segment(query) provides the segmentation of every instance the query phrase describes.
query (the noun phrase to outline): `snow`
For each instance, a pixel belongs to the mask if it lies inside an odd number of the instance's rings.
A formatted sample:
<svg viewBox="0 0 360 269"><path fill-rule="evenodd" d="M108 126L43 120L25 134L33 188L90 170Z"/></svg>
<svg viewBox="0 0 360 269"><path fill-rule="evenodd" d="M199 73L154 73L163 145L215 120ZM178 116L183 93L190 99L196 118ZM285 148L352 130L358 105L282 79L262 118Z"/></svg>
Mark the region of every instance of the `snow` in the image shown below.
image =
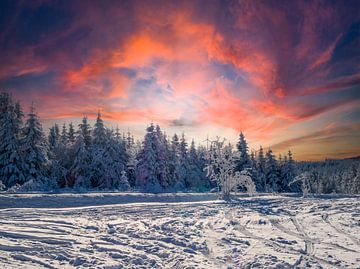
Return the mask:
<svg viewBox="0 0 360 269"><path fill-rule="evenodd" d="M0 268L199 268L360 268L360 196L320 196L304 199L294 195L269 195L261 194L255 197L244 195L233 196L236 200L229 204L218 200L217 194L204 193L154 194L101 192L103 193L15 194L0 194Z"/></svg>

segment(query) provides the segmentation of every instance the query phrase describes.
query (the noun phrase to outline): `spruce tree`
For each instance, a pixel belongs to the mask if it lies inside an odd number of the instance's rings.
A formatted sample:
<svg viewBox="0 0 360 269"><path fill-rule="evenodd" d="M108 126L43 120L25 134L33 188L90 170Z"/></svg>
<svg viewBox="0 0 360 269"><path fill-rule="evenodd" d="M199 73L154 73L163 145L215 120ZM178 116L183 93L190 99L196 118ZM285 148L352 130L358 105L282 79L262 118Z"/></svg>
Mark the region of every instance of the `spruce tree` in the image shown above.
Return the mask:
<svg viewBox="0 0 360 269"><path fill-rule="evenodd" d="M166 137L162 132L158 124L156 127L156 153L158 166L157 170L159 182L162 188L163 189L167 189L169 186L169 175L168 158L169 154L168 143Z"/></svg>
<svg viewBox="0 0 360 269"><path fill-rule="evenodd" d="M106 170L104 171L105 177L105 186L108 188L119 188L121 179L122 172L126 169L127 156L123 141L120 137L115 136L112 130L106 129L106 139L104 151L104 157L103 161Z"/></svg>
<svg viewBox="0 0 360 269"><path fill-rule="evenodd" d="M55 123L54 128L56 140L56 144L57 146L60 142L60 136L61 138L60 132L59 125Z"/></svg>
<svg viewBox="0 0 360 269"><path fill-rule="evenodd" d="M279 191L279 180L278 167L277 162L274 155L273 154L271 149L269 149L266 154L265 166L266 172L266 178L267 186L268 190L275 192Z"/></svg>
<svg viewBox="0 0 360 269"><path fill-rule="evenodd" d="M188 168L187 143L184 134L182 134L179 145L178 166L176 167L177 181L175 182L174 189L177 191L184 191L189 185L188 172L189 166Z"/></svg>
<svg viewBox="0 0 360 269"><path fill-rule="evenodd" d="M130 185L128 181L128 178L125 171L122 171L121 174L120 180L119 184L118 189L122 191L126 191L130 189Z"/></svg>
<svg viewBox="0 0 360 269"><path fill-rule="evenodd" d="M260 146L258 154L257 169L257 179L259 186L259 190L267 192L268 190L266 182L266 176L265 159L264 154L262 146Z"/></svg>
<svg viewBox="0 0 360 269"><path fill-rule="evenodd" d="M44 133L43 134L42 126L36 114L34 105L32 104L30 108L30 112L28 114L28 118L24 127L23 132L22 149L23 151L26 168L25 174L26 180L31 180L35 181L42 182L46 179L47 171L46 169L48 160L47 155L47 148L48 148Z"/></svg>
<svg viewBox="0 0 360 269"><path fill-rule="evenodd" d="M209 187L210 187L206 178L205 172L203 170L204 168L202 164L196 148L194 140L192 140L189 152L188 163L189 166L188 169L189 188L196 191L204 191L209 189Z"/></svg>
<svg viewBox="0 0 360 269"><path fill-rule="evenodd" d="M6 93L2 93L0 96L0 166L0 177L3 182L6 186L10 187L16 184L23 184L26 179L24 173L24 163L22 158L21 153L19 142L20 124L21 124L20 120L13 103L10 94ZM21 110L17 107L18 111Z"/></svg>
<svg viewBox="0 0 360 269"><path fill-rule="evenodd" d="M23 126L23 122L24 114L22 110L21 106L19 102L16 102L15 105L14 111L16 115L17 123L18 129L19 127L19 132L18 132L20 135L20 130L21 130Z"/></svg>
<svg viewBox="0 0 360 269"><path fill-rule="evenodd" d="M66 146L67 142L66 133L66 129L63 128L62 133L60 134L58 125L56 124L50 128L48 139L48 143L49 151L48 149L50 177L58 183L59 187L64 187L68 186L67 177L68 169L72 160L69 154L68 150Z"/></svg>
<svg viewBox="0 0 360 269"><path fill-rule="evenodd" d="M55 127L54 126L49 129L48 139L49 151L52 152L53 152L57 145L55 130Z"/></svg>
<svg viewBox="0 0 360 269"><path fill-rule="evenodd" d="M133 136L132 138L130 132L128 132L126 137L122 140L126 141L125 144L126 153L127 157L127 171L128 171L127 175L129 183L131 187L135 187L136 183L136 172L135 174L136 166L138 161L137 158L138 152L138 148L134 141Z"/></svg>
<svg viewBox="0 0 360 269"><path fill-rule="evenodd" d="M140 188L146 191L153 192L161 192L161 186L158 180L158 166L156 152L156 143L157 145L156 137L156 133L153 124L152 124L147 128L147 132L143 143L143 147L139 154L138 159L138 163L136 169L137 183Z"/></svg>
<svg viewBox="0 0 360 269"><path fill-rule="evenodd" d="M244 135L241 131L239 138L239 142L237 144L237 149L240 154L240 156L237 161L237 165L236 169L240 172L248 168L250 168L251 164L250 165L250 160L248 152L248 146Z"/></svg>
<svg viewBox="0 0 360 269"><path fill-rule="evenodd" d="M91 168L91 180L93 187L109 188L109 184L108 179L106 174L107 170L106 149L107 138L106 129L102 120L100 112L99 112L93 129L92 136L91 157L92 161Z"/></svg>
<svg viewBox="0 0 360 269"><path fill-rule="evenodd" d="M68 134L65 122L63 125L61 134L60 139L61 144L65 147L67 147L68 143Z"/></svg>
<svg viewBox="0 0 360 269"><path fill-rule="evenodd" d="M79 188L84 188L86 189L91 187L90 169L91 165L91 159L89 151L86 147L85 140L81 132L80 131L76 138L74 145L73 144L74 159L72 167L70 169L70 175L74 182L74 187Z"/></svg>
<svg viewBox="0 0 360 269"><path fill-rule="evenodd" d="M169 183L170 187L174 188L176 183L178 182L180 177L179 173L180 159L180 148L179 137L175 133L171 141L170 151L169 160L169 174L170 172Z"/></svg>
<svg viewBox="0 0 360 269"><path fill-rule="evenodd" d="M83 137L86 148L89 150L92 142L91 132L91 128L87 120L87 117L83 117L82 121L83 122L79 124L79 132Z"/></svg>
<svg viewBox="0 0 360 269"><path fill-rule="evenodd" d="M297 190L296 187L296 185L293 185L289 187L289 183L292 182L296 175L295 174L295 164L292 155L291 151L289 149L288 154L288 156L285 156L284 159L283 170L282 177L282 181L283 191Z"/></svg>
<svg viewBox="0 0 360 269"><path fill-rule="evenodd" d="M75 132L74 127L72 121L69 125L68 138L69 143L72 144L74 143L76 138L75 136Z"/></svg>
<svg viewBox="0 0 360 269"><path fill-rule="evenodd" d="M258 177L258 169L257 164L256 155L254 151L251 151L250 158L250 170L247 172L250 173L252 179L255 184L257 190L260 190L261 188L261 183Z"/></svg>

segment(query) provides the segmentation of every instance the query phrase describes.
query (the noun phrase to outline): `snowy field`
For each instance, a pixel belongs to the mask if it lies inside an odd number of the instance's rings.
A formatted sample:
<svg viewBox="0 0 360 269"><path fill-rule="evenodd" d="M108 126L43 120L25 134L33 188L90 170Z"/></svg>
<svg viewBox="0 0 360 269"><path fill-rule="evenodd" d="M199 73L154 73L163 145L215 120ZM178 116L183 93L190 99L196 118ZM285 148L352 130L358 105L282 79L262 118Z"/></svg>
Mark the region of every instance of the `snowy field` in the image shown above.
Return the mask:
<svg viewBox="0 0 360 269"><path fill-rule="evenodd" d="M239 196L235 204L227 204L217 200L216 194L164 194L158 195L142 194L93 193L89 194L0 194L0 268L66 268L81 267L88 268L360 268L360 197L334 197L324 196L316 198L302 199L289 196L280 196L264 195L253 197Z"/></svg>

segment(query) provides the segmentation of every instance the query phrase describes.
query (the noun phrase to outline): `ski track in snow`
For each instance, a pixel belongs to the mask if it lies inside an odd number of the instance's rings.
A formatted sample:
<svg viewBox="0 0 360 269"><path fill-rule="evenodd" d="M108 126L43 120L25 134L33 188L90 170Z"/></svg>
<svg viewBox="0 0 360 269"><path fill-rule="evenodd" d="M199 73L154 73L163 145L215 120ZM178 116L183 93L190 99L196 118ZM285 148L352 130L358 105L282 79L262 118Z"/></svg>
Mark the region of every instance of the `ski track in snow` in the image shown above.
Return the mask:
<svg viewBox="0 0 360 269"><path fill-rule="evenodd" d="M218 201L215 194L186 194L172 195L118 194L78 194L44 195L38 194L14 195L8 194L0 195L0 257L0 268L173 268L178 269L189 268L360 268L360 197L325 197L302 199L289 196L264 195L253 197L239 196L236 202L229 204ZM12 202L11 208L3 206L9 204L9 198ZM43 203L51 199L52 203Z"/></svg>

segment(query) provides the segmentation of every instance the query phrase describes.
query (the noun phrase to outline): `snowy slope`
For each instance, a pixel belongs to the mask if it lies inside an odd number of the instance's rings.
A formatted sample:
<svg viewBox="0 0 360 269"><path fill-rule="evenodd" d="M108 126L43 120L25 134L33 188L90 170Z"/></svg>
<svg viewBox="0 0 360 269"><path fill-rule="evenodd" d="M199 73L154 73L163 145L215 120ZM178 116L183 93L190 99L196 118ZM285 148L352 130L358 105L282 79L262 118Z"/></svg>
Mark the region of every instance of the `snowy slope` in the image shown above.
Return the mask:
<svg viewBox="0 0 360 269"><path fill-rule="evenodd" d="M278 196L238 197L238 202L229 205L217 200L216 194L163 194L159 195L143 194L93 193L89 194L5 194L0 196L0 268L72 268L77 266L86 268L295 268L360 268L360 197L327 197L303 199L287 196Z"/></svg>

